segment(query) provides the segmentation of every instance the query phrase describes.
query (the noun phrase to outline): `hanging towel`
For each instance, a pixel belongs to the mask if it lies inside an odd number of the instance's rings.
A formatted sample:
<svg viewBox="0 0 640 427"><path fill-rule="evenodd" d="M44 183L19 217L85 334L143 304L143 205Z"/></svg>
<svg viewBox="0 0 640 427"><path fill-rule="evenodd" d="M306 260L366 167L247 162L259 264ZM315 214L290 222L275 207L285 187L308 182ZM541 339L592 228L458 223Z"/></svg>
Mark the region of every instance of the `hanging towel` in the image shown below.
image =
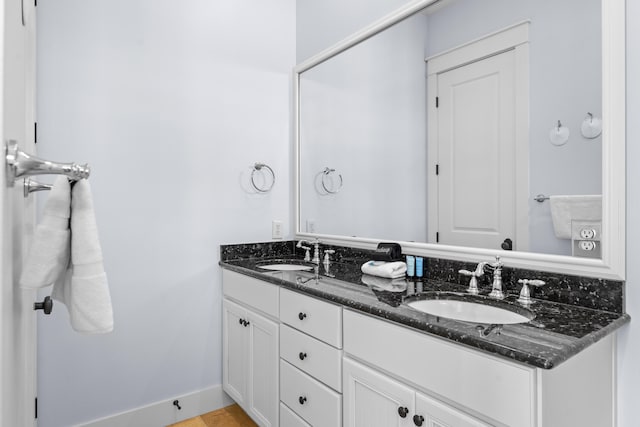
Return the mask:
<svg viewBox="0 0 640 427"><path fill-rule="evenodd" d="M362 273L374 276L393 279L394 278L404 277L407 269L406 264L401 261L394 262L374 261L368 261L361 266Z"/></svg>
<svg viewBox="0 0 640 427"><path fill-rule="evenodd" d="M69 227L71 191L68 179L61 175L55 181L43 210L42 218L36 229L32 244L25 259L20 281L20 285L25 288L39 288L51 285L61 277L68 268L70 252L70 232Z"/></svg>
<svg viewBox="0 0 640 427"><path fill-rule="evenodd" d="M601 195L565 195L561 196L550 196L550 206L553 225L555 234L557 238L566 239L571 239L572 230L571 228L572 220L593 221L601 221L602 217L602 199Z"/></svg>
<svg viewBox="0 0 640 427"><path fill-rule="evenodd" d="M104 270L102 252L99 241L98 234L89 182L85 180L80 180L73 185L71 204L71 260L70 267L65 276L56 281L52 294L53 298L64 303L68 309L72 328L78 332L85 333L106 333L113 330L113 314L109 289L106 274Z"/></svg>

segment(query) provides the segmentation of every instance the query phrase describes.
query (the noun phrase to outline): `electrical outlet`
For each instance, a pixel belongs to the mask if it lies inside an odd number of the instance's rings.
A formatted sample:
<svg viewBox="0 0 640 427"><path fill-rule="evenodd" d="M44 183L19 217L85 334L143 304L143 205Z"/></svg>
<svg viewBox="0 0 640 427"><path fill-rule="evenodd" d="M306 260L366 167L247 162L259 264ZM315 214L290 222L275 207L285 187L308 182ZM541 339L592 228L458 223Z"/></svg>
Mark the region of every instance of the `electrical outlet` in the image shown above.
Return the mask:
<svg viewBox="0 0 640 427"><path fill-rule="evenodd" d="M580 241L578 245L581 250L586 251L594 251L596 248L596 243L595 241L587 240L582 240L584 241Z"/></svg>
<svg viewBox="0 0 640 427"><path fill-rule="evenodd" d="M283 225L282 221L278 220L273 220L272 223L272 238L275 239L282 239L283 237Z"/></svg>
<svg viewBox="0 0 640 427"><path fill-rule="evenodd" d="M307 222L307 229L306 231L310 233L315 233L316 231L316 221L313 219L308 219Z"/></svg>
<svg viewBox="0 0 640 427"><path fill-rule="evenodd" d="M596 238L597 234L596 230L593 228L589 227L585 227L580 230L580 237L583 239L587 239L592 240Z"/></svg>

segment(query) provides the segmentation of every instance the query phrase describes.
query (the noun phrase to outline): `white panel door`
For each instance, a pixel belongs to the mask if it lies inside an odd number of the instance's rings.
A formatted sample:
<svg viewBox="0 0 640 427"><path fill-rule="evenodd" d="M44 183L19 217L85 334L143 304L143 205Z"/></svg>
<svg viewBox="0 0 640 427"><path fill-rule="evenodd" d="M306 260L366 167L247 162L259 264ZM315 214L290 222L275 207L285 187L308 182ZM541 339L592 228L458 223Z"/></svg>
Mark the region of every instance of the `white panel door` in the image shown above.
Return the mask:
<svg viewBox="0 0 640 427"><path fill-rule="evenodd" d="M345 427L400 427L413 425L412 418L414 414L414 391L400 383L374 370L349 359L345 358L343 362L343 398L344 402L343 413L343 423Z"/></svg>
<svg viewBox="0 0 640 427"><path fill-rule="evenodd" d="M444 244L500 249L505 238L515 239L515 130L516 126L515 71L515 52L511 50L506 52L438 74L437 79L438 106L437 110L438 166L438 242Z"/></svg>
<svg viewBox="0 0 640 427"><path fill-rule="evenodd" d="M416 413L414 416L414 424L418 426L431 427L489 427L489 424L486 424L468 415L430 397L416 392Z"/></svg>
<svg viewBox="0 0 640 427"><path fill-rule="evenodd" d="M248 386L250 411L253 418L257 420L261 426L278 426L279 410L279 331L278 324L250 311L247 311L247 320L249 324L248 366L249 376L249 382Z"/></svg>
<svg viewBox="0 0 640 427"><path fill-rule="evenodd" d="M36 383L36 321L38 313L32 310L36 292L19 289L18 282L21 272L23 258L33 232L34 209L33 196L25 199L22 193L22 180L17 181L13 187L9 187L5 177L4 143L8 140L18 141L20 149L34 154L35 34L35 10L33 1L12 0L3 2L0 14L0 38L2 49L0 72L0 89L2 100L0 127L2 152L2 169L0 181L0 197L3 205L0 210L1 238L0 254L2 259L0 287L0 426L36 426L35 411Z"/></svg>
<svg viewBox="0 0 640 427"><path fill-rule="evenodd" d="M228 393L230 397L246 410L247 408L247 375L248 325L245 325L246 317L246 310L240 306L225 299L223 301L223 389Z"/></svg>

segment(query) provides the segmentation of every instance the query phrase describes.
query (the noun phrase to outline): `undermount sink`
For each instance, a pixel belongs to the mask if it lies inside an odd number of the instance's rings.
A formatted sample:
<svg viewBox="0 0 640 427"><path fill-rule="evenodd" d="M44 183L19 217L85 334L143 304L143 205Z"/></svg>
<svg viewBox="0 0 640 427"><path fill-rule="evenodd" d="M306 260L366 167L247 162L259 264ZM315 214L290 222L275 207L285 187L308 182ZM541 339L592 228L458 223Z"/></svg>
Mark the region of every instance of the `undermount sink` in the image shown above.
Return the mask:
<svg viewBox="0 0 640 427"><path fill-rule="evenodd" d="M445 298L435 299L422 299L409 302L406 304L413 309L436 316L462 321L493 324L510 324L527 323L533 319L534 314L528 310L522 309L517 312L514 310L498 307L484 303L465 301L458 299Z"/></svg>
<svg viewBox="0 0 640 427"><path fill-rule="evenodd" d="M259 268L267 270L276 271L307 271L311 270L315 267L306 263L299 262L293 261L283 261L277 262L271 262L256 266Z"/></svg>

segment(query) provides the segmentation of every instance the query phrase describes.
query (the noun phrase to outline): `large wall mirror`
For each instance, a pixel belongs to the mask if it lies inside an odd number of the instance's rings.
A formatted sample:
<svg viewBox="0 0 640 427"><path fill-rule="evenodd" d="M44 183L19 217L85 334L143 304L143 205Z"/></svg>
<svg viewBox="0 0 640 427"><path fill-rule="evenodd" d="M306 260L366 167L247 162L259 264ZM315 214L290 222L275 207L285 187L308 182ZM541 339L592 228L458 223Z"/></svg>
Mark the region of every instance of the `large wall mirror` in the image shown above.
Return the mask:
<svg viewBox="0 0 640 427"><path fill-rule="evenodd" d="M625 216L625 139L624 0L518 0L514 1L428 0L411 3L296 67L294 74L297 163L297 237L317 237L334 243L370 247L381 241L398 241L414 254L474 261L500 255L513 266L619 279L624 278ZM595 229L594 250L581 245L575 233Z"/></svg>

